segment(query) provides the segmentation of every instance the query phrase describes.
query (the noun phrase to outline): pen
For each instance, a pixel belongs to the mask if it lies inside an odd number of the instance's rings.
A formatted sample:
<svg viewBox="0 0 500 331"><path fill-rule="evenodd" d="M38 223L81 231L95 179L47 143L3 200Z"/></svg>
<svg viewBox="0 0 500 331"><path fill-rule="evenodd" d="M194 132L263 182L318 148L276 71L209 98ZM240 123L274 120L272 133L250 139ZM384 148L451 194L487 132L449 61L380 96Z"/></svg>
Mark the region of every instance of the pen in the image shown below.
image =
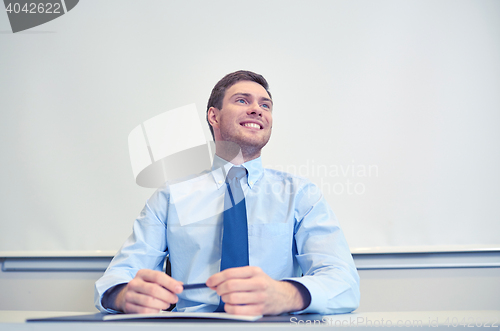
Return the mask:
<svg viewBox="0 0 500 331"><path fill-rule="evenodd" d="M184 290L196 289L203 288L209 287L204 283L196 283L194 284L184 284L183 286Z"/></svg>

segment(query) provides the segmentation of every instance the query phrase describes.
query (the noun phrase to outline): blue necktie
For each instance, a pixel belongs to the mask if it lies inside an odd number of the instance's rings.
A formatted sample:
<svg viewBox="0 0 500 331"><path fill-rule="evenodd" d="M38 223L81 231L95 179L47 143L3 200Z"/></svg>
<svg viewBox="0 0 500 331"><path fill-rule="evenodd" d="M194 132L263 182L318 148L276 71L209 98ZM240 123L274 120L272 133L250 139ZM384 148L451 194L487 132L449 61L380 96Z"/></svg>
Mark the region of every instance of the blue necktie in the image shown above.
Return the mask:
<svg viewBox="0 0 500 331"><path fill-rule="evenodd" d="M243 191L241 185L240 179L246 177L247 172L244 167L232 167L229 171L226 177L226 187L227 189L224 201L223 226L221 262L221 271L229 268L245 266L249 266L248 241L248 235L246 206ZM216 311L220 312L224 312L224 303L221 299L219 305Z"/></svg>

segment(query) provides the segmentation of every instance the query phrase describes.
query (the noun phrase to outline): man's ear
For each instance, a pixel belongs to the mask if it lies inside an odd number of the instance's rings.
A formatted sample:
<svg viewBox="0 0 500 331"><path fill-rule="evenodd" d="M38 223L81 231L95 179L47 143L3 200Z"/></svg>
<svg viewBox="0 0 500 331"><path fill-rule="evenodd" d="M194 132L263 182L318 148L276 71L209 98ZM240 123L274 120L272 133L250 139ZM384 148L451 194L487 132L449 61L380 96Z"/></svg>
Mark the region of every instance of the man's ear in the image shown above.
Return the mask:
<svg viewBox="0 0 500 331"><path fill-rule="evenodd" d="M214 107L210 107L207 114L207 118L209 122L212 127L213 128L217 127L217 129L219 124L218 121L218 117L220 110Z"/></svg>

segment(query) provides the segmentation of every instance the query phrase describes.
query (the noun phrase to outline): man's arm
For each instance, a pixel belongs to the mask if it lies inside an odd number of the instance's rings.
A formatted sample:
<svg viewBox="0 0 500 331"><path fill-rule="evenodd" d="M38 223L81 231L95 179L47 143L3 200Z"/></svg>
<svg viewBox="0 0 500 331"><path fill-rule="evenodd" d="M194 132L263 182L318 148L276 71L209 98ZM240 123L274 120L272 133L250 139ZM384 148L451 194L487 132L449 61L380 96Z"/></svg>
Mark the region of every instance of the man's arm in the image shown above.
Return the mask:
<svg viewBox="0 0 500 331"><path fill-rule="evenodd" d="M127 284L142 274L141 269L151 269L153 271L161 273L166 255L167 242L165 234L165 222L168 203L168 192L160 187L147 202L141 213L134 223L132 235L128 238L112 261L104 274L95 284L95 305L101 311L110 313L124 311L114 302L109 302L105 297L108 290L112 291L114 287L120 284ZM151 281L143 281L146 283L151 283ZM133 281L132 285L137 282Z"/></svg>
<svg viewBox="0 0 500 331"><path fill-rule="evenodd" d="M311 296L311 303L307 308L299 313L313 313L330 314L347 313L356 309L359 305L360 298L359 283L359 276L343 232L336 217L316 185L308 182L295 197L296 213L296 220L294 240L297 248L297 253L295 257L303 272L303 277L286 278L300 283L307 288Z"/></svg>

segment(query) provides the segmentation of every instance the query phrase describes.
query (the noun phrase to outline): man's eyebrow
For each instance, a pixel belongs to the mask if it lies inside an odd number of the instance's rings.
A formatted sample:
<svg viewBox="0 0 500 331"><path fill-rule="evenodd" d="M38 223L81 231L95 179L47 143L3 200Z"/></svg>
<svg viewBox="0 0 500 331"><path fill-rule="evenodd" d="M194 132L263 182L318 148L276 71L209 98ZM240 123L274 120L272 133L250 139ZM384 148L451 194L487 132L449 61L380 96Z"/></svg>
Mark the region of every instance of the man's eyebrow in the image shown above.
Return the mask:
<svg viewBox="0 0 500 331"><path fill-rule="evenodd" d="M273 102L272 99L264 97L263 96L262 100L267 101L271 103L273 106Z"/></svg>
<svg viewBox="0 0 500 331"><path fill-rule="evenodd" d="M240 96L251 97L253 96L249 93L238 92L234 94L233 94L231 98L235 97L236 96ZM272 105L273 103L272 99L265 97L263 97L259 99L270 102Z"/></svg>

